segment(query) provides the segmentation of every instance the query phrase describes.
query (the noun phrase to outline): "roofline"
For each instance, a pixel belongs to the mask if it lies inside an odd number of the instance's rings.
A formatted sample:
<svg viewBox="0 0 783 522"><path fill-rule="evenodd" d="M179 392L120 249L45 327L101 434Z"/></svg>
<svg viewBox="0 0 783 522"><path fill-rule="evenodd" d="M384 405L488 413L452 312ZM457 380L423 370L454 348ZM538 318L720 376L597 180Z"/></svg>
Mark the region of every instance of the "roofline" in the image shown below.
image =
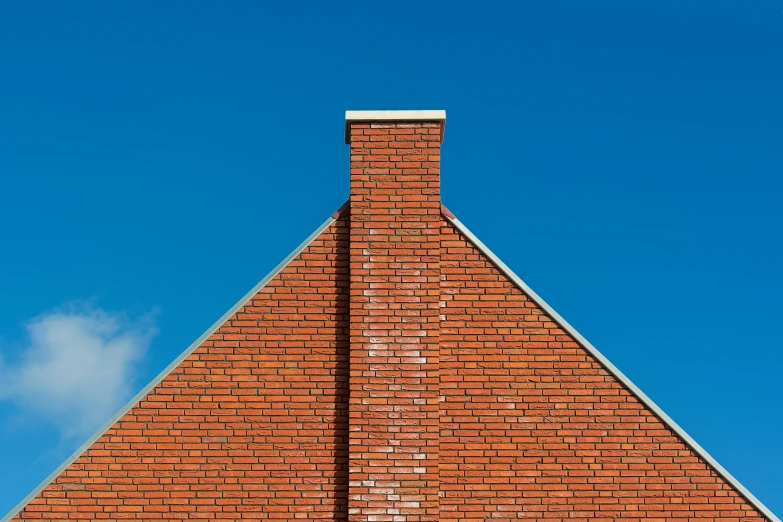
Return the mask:
<svg viewBox="0 0 783 522"><path fill-rule="evenodd" d="M45 489L50 484L68 467L115 424L119 419L127 413L137 404L190 355L207 339L213 334L231 317L248 302L277 275L317 237L338 219L331 216L322 224L303 242L234 305L216 322L116 413L31 492L8 513L0 522L8 522L30 503L29 502ZM334 216L340 217L337 211Z"/></svg>
<svg viewBox="0 0 783 522"><path fill-rule="evenodd" d="M522 280L458 219L443 206L443 216L477 248L495 264L497 268L517 286L594 357L662 421L678 435L703 459L758 510L772 522L782 522L771 511L726 470L626 376ZM277 275L317 237L337 220L346 209L345 203L304 241L246 294L206 331L102 426L29 494L12 509L0 522L8 522L14 517L119 420L214 333L232 316L249 301Z"/></svg>
<svg viewBox="0 0 783 522"><path fill-rule="evenodd" d="M568 333L594 357L665 424L684 440L687 445L743 496L754 507L772 522L782 522L771 511L721 465L673 420L597 349L535 292L503 262L460 221L449 212L443 212L444 218L466 237L477 248L495 264L497 268L524 292L531 299L548 314L548 316Z"/></svg>

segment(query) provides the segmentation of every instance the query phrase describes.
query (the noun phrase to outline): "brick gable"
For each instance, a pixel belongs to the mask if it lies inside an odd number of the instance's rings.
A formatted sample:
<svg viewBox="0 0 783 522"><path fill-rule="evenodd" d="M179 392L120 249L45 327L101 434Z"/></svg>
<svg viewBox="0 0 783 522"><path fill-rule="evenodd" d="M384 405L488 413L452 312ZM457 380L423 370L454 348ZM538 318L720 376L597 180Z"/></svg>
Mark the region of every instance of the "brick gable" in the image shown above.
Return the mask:
<svg viewBox="0 0 783 522"><path fill-rule="evenodd" d="M566 520L646 520L779 521L466 229L440 202L440 148L445 122L437 111L358 114L346 124L346 141L351 144L350 200L191 348L87 443L84 450L3 520L344 520L374 522L461 521L539 519Z"/></svg>

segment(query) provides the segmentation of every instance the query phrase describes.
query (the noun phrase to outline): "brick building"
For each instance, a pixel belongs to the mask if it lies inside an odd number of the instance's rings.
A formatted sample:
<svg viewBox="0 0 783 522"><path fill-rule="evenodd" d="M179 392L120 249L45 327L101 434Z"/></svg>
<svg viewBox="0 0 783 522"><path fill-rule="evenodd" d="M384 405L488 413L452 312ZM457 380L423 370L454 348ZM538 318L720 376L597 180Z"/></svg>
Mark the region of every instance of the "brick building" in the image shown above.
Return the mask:
<svg viewBox="0 0 783 522"><path fill-rule="evenodd" d="M490 251L441 203L439 158L445 123L444 111L347 112L345 138L350 147L350 196L346 203L4 519L8 520L224 520L458 521L538 519L567 520L779 520L756 499Z"/></svg>

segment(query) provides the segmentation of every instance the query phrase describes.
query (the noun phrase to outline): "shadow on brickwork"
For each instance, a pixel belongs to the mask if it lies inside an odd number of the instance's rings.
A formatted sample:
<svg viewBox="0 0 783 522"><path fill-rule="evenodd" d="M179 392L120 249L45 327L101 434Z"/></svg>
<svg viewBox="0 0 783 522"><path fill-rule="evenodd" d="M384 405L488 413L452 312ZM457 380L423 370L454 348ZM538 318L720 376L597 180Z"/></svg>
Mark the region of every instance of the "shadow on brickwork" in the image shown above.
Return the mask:
<svg viewBox="0 0 783 522"><path fill-rule="evenodd" d="M335 519L348 519L349 441L349 389L350 329L349 306L350 302L349 259L349 222L343 217L335 223L337 234L336 286L338 290L336 316L336 368L337 390L335 394L335 485Z"/></svg>

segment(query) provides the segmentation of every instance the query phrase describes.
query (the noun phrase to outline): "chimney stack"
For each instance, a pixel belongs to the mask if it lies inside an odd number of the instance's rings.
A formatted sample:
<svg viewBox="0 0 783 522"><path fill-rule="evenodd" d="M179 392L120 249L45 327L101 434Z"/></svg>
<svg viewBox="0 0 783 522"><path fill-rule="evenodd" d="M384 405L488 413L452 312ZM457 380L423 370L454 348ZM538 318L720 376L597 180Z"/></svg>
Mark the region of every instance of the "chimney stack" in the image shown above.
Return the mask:
<svg viewBox="0 0 783 522"><path fill-rule="evenodd" d="M445 125L445 111L347 111L345 138L350 147L350 352L349 521L438 521L439 360L440 200L440 148Z"/></svg>

